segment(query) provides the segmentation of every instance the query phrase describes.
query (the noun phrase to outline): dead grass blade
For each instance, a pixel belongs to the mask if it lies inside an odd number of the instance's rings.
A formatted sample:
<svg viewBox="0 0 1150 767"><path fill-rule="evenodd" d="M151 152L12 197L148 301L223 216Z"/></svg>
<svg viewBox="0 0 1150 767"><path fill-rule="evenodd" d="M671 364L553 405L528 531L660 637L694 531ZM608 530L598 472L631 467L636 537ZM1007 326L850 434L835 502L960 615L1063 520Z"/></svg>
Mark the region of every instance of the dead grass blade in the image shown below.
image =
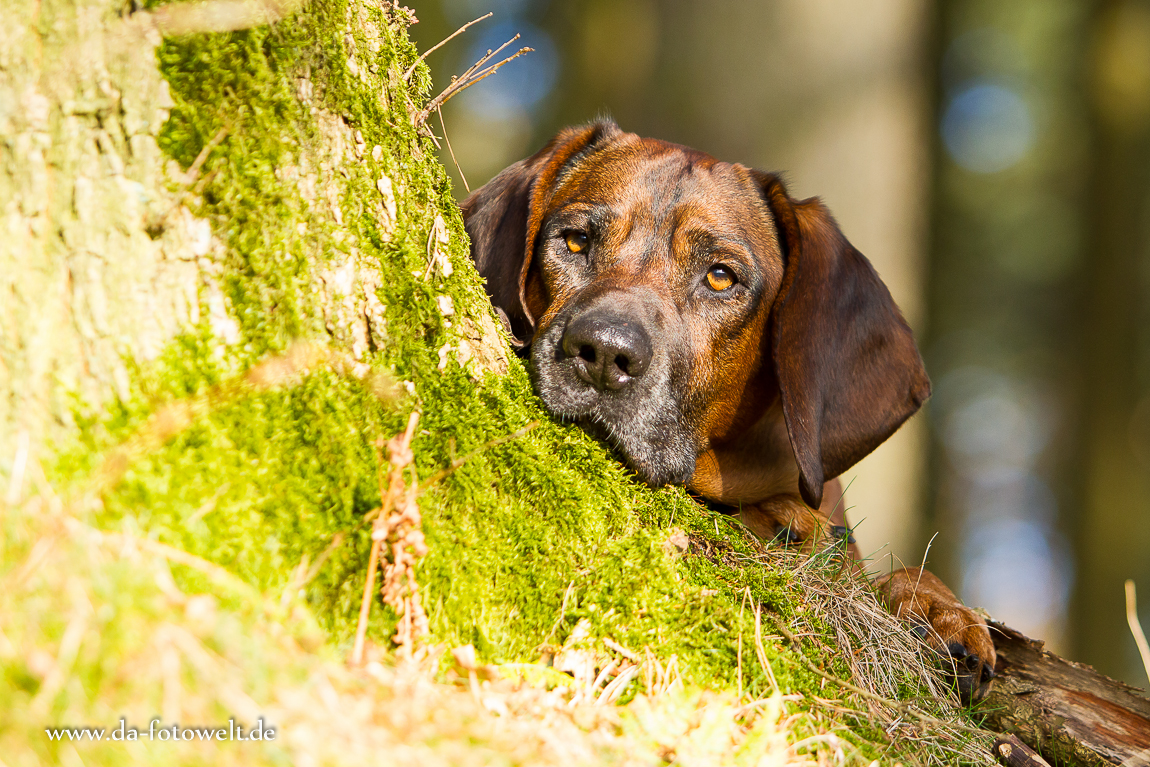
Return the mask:
<svg viewBox="0 0 1150 767"><path fill-rule="evenodd" d="M1150 679L1150 646L1144 633L1138 616L1135 587L1134 580L1125 580L1126 610L1127 621L1138 648L1149 681Z"/></svg>
<svg viewBox="0 0 1150 767"><path fill-rule="evenodd" d="M833 548L811 555L766 548L747 535L749 553L741 553L702 538L692 538L690 550L737 568L755 564L790 572L809 609L789 625L752 601L756 624L764 618L796 651L780 657L800 665L861 702L862 713L855 703L816 702L840 713L852 711L880 725L888 735L914 747L924 763L958 760L970 764L992 764L989 748L994 735L973 725L962 716L955 694L942 669L933 664L934 653L879 601L870 583L843 565L843 555ZM812 650L828 657L843 657L851 668L851 682L821 668L807 656ZM821 645L819 625L831 628L833 644ZM913 699L903 699L909 689L917 692ZM756 644L761 642L761 631L757 629Z"/></svg>

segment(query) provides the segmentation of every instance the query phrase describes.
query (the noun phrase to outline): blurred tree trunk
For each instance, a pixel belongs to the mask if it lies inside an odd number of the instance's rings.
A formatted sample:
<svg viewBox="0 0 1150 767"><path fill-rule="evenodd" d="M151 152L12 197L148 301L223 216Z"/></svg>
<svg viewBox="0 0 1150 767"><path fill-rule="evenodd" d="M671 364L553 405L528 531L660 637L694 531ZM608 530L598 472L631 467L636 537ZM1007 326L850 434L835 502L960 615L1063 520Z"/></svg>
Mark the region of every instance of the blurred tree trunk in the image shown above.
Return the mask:
<svg viewBox="0 0 1150 767"><path fill-rule="evenodd" d="M51 440L71 421L72 397L97 403L114 394L128 395L125 356L153 356L196 307L199 284L194 220L176 215L168 233L154 240L145 231L148 214L175 208L176 198L166 187L157 136L171 106L167 85L156 68L155 49L161 38L154 26L122 21L108 12L109 2L36 3L4 1L4 29L0 34L0 297L0 453L9 461L14 433L29 433L37 442Z"/></svg>
<svg viewBox="0 0 1150 767"><path fill-rule="evenodd" d="M1096 666L1102 672L1145 686L1125 617L1123 581L1135 578L1145 598L1150 597L1150 486L1147 482L1147 468L1136 453L1137 441L1145 438L1132 429L1140 394L1147 390L1144 354L1147 312L1145 280L1150 240L1147 235L1150 194L1150 2L1111 0L1102 4L1095 21L1092 84L1095 148L1091 194L1092 206L1085 275L1083 461L1085 470L1084 501L1077 534L1081 560L1074 627L1077 643L1075 657Z"/></svg>

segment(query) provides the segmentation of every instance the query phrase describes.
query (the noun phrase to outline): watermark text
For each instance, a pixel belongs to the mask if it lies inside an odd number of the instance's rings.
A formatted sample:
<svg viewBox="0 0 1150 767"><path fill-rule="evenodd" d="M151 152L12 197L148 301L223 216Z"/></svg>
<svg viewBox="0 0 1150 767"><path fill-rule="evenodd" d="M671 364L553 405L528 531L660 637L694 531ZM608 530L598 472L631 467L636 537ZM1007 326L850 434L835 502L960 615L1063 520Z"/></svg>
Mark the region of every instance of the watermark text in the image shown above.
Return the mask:
<svg viewBox="0 0 1150 767"><path fill-rule="evenodd" d="M95 741L118 742L147 741L173 742L232 741L273 741L276 737L276 727L268 726L261 717L254 726L246 727L230 718L226 725L200 726L182 726L177 723L163 724L159 717L154 717L146 728L128 725L125 718L121 718L115 728L93 727L56 727L44 729L50 741Z"/></svg>

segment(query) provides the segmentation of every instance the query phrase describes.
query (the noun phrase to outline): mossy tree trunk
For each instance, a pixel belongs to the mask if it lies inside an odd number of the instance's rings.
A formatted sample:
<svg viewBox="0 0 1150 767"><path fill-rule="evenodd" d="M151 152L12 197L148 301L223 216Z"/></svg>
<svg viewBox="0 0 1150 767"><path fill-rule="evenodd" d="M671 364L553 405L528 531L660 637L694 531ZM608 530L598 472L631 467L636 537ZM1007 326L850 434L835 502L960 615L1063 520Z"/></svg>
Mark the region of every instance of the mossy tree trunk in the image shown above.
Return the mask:
<svg viewBox="0 0 1150 767"><path fill-rule="evenodd" d="M218 562L263 590L284 587L300 564L330 554L306 596L337 643L348 641L356 620L370 532L363 517L380 503L379 444L402 430L412 409L423 413L414 444L417 476L427 478L467 455L467 462L420 497L431 552L418 568L435 640L452 644L475 643L483 660L538 658L539 645L562 640L582 618L599 634L689 659L689 678L726 687L734 681L736 645L714 640L744 621L733 601L716 603L707 577L692 578L662 546L670 526L718 528L681 490L654 491L634 483L616 462L578 429L552 423L539 408L522 365L510 356L469 258L459 213L428 136L411 123L431 81L406 36L407 10L372 2L187 4L130 13L128 5L102 0L6 0L0 83L4 235L0 244L0 463L13 499L32 486L37 458L51 482L98 526L144 533ZM783 580L756 570L754 589L785 607ZM376 608L372 636L388 637L396 616ZM541 425L522 438L491 445L537 421Z"/></svg>
<svg viewBox="0 0 1150 767"><path fill-rule="evenodd" d="M471 387L486 374L507 372L506 350L474 272L465 270L466 244L447 182L410 117L429 79L406 37L407 12L383 3L324 3L292 16L296 3L210 3L131 13L126 5L102 0L37 3L8 0L0 49L0 210L0 462L13 503L27 485L28 466L39 458L52 480L89 490L117 445L135 444L133 472L100 503L103 523L119 524L143 504L156 533L181 539L188 531L181 504L195 501L258 516L272 537L256 560L227 561L246 549L212 537L213 523L193 533L199 549L241 569L265 586L283 577L289 556L298 559L369 509L378 457L373 443L390 435L403 410L434 409L439 387ZM172 402L192 403L189 414L230 420L196 459L176 466L161 454L166 441L191 423L156 427L155 415ZM282 360L273 378L252 389L242 373L266 357ZM243 461L260 460L276 491L263 488L251 473L234 474ZM453 438L457 449L499 427L472 423ZM332 513L310 534L302 528L318 503ZM283 384L269 413L258 395ZM282 521L303 537L280 546Z"/></svg>

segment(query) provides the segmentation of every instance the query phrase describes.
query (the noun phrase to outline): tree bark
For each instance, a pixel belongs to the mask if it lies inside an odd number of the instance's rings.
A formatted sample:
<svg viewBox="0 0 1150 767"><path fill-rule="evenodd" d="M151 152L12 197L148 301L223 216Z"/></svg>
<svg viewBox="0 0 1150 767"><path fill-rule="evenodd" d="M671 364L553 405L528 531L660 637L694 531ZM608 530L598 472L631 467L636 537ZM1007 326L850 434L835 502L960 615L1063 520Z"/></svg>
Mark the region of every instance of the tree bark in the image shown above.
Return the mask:
<svg viewBox="0 0 1150 767"><path fill-rule="evenodd" d="M1135 688L1100 674L1089 666L1066 660L1044 649L1041 641L1033 640L1000 623L991 622L998 658L998 677L982 707L988 714L988 724L991 728L1016 734L1027 744L1042 753L1051 763L1101 766L1120 764L1129 767L1144 767L1150 763L1150 701Z"/></svg>
<svg viewBox="0 0 1150 767"><path fill-rule="evenodd" d="M154 26L115 17L105 0L35 3L4 0L4 31L0 33L0 328L0 452L9 457L15 433L29 433L36 442L51 441L71 426L74 402L100 403L115 395L128 397L127 359L154 357L182 322L198 322L202 222L180 210L165 180L164 158L155 141L172 105L167 84L156 68L155 49L162 37ZM163 236L150 238L144 224L151 211L173 211Z"/></svg>

